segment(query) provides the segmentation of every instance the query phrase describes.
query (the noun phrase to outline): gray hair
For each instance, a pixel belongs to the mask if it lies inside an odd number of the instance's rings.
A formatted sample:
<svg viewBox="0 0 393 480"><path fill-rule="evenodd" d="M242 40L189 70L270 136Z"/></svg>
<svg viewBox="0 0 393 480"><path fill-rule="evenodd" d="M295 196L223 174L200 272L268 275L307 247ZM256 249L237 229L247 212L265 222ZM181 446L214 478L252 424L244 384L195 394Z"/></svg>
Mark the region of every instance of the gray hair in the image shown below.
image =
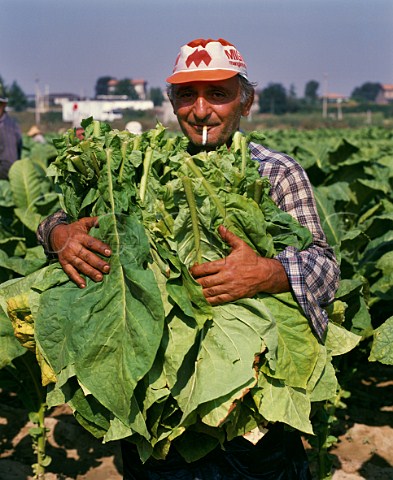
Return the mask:
<svg viewBox="0 0 393 480"><path fill-rule="evenodd" d="M240 99L242 106L248 103L249 100L251 99L255 92L256 83L250 81L244 77L240 75L238 75L240 86L241 91L240 94Z"/></svg>
<svg viewBox="0 0 393 480"><path fill-rule="evenodd" d="M246 104L254 94L255 90L256 83L251 82L244 77L239 74L237 76L239 80L240 88L240 100L242 105ZM167 94L170 101L172 102L174 98L174 84L167 84Z"/></svg>

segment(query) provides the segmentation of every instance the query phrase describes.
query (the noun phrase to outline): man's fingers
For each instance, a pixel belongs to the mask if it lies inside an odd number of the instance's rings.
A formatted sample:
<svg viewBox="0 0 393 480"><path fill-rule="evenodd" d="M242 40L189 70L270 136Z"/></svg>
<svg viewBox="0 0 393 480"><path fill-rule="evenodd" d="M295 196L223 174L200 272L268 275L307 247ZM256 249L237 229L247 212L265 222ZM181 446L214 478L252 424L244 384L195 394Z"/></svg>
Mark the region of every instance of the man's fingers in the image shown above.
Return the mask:
<svg viewBox="0 0 393 480"><path fill-rule="evenodd" d="M90 273L96 274L95 270L96 271L104 273L108 273L110 268L109 264L104 260L87 249L82 247L78 253L70 262L83 273L86 274L90 277Z"/></svg>
<svg viewBox="0 0 393 480"><path fill-rule="evenodd" d="M205 297L208 302L212 305L214 306L216 305L220 305L231 302L235 300L231 295L227 294L221 294L223 295L218 295L210 297Z"/></svg>
<svg viewBox="0 0 393 480"><path fill-rule="evenodd" d="M223 241L229 245L232 249L238 248L243 246L245 243L243 240L233 233L223 225L220 225L218 229L218 233L219 233Z"/></svg>
<svg viewBox="0 0 393 480"><path fill-rule="evenodd" d="M100 267L104 269L101 271L93 267L80 258L75 256L72 261L72 262L59 258L59 261L63 269L70 279L78 285L79 287L84 288L86 285L86 280L80 275L82 274L90 278L95 282L99 282L103 280L103 275L102 271L105 273L109 272L109 268Z"/></svg>
<svg viewBox="0 0 393 480"><path fill-rule="evenodd" d="M70 279L72 281L79 287L81 288L85 288L86 284L85 280L81 277L77 271L72 265L67 263L65 264L63 263L59 260L62 267L64 271Z"/></svg>
<svg viewBox="0 0 393 480"><path fill-rule="evenodd" d="M212 305L218 305L230 302L235 300L239 298L233 291L228 292L224 285L217 285L216 286L207 288L203 288L203 294L207 301Z"/></svg>
<svg viewBox="0 0 393 480"><path fill-rule="evenodd" d="M110 247L105 243L100 240L89 235L85 235L81 240L81 243L89 250L94 251L104 256L108 257L112 254Z"/></svg>
<svg viewBox="0 0 393 480"><path fill-rule="evenodd" d="M102 281L103 277L103 274L97 269L93 267L80 258L79 257L75 257L74 262L73 260L72 266L79 272L87 276L92 279L92 280L97 282Z"/></svg>
<svg viewBox="0 0 393 480"><path fill-rule="evenodd" d="M81 244L90 250L94 251L102 255L106 256L110 256L112 252L110 248L107 244L96 238L88 234L91 228L99 226L99 217L86 217L79 220L76 224L80 224L77 226L82 229L86 234L80 233L80 240Z"/></svg>
<svg viewBox="0 0 393 480"><path fill-rule="evenodd" d="M79 220L80 224L87 228L87 231L94 227L98 227L99 225L99 217L95 216L97 217L85 217Z"/></svg>
<svg viewBox="0 0 393 480"><path fill-rule="evenodd" d="M190 273L194 278L203 277L215 274L219 272L221 268L225 265L226 257L222 259L216 260L209 262L204 263L195 265L190 268Z"/></svg>

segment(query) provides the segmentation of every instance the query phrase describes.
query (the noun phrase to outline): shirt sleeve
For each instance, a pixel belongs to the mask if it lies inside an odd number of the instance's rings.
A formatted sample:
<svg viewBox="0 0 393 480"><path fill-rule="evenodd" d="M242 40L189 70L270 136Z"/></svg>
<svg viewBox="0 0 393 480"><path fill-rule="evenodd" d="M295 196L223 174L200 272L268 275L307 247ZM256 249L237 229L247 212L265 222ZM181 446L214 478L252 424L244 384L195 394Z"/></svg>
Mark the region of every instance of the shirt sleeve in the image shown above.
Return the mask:
<svg viewBox="0 0 393 480"><path fill-rule="evenodd" d="M307 249L300 251L291 245L275 256L282 264L287 274L291 288L299 304L319 337L323 337L328 321L327 314L323 307L332 302L336 291L338 287L340 271L334 252L327 242L320 221L311 184L304 169L294 160L289 156L267 149L260 145L250 144L251 155L260 163L259 171L261 175L269 178L271 185L270 195L278 207L290 214L302 225L307 227L312 233L313 242Z"/></svg>
<svg viewBox="0 0 393 480"><path fill-rule="evenodd" d="M51 249L50 240L50 235L54 227L60 224L69 224L68 219L66 213L62 210L58 210L58 211L44 219L39 225L36 234L38 242L43 246L46 256L50 259L57 258L57 254Z"/></svg>
<svg viewBox="0 0 393 480"><path fill-rule="evenodd" d="M18 159L20 159L22 158L23 140L22 136L18 130L17 143L17 149Z"/></svg>

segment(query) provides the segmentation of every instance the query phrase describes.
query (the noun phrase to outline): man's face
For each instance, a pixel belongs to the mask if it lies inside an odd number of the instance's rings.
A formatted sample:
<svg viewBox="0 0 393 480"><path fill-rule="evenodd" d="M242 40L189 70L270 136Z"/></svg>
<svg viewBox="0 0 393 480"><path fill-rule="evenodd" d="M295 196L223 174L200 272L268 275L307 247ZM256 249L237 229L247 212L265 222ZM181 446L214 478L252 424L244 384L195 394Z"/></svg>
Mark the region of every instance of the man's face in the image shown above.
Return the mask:
<svg viewBox="0 0 393 480"><path fill-rule="evenodd" d="M240 102L240 87L239 80L236 76L226 80L207 82L209 81L193 82L174 85L172 105L180 126L183 132L197 148L210 150L225 144L239 127L241 116L248 115L251 105L242 106ZM207 126L207 143L203 146L203 126Z"/></svg>

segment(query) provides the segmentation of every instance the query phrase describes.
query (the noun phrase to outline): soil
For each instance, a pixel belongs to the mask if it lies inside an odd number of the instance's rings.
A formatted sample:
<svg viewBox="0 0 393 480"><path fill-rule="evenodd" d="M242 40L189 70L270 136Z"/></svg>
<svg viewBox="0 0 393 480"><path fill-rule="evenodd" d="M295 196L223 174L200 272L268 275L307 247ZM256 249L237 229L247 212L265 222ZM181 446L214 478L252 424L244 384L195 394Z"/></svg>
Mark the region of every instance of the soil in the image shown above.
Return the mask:
<svg viewBox="0 0 393 480"><path fill-rule="evenodd" d="M330 431L338 439L330 451L333 464L332 480L393 480L393 368L375 363L370 363L361 371L354 372L344 389L351 392L351 396L344 401L346 405L336 411L337 420ZM122 480L121 456L118 443L113 442L105 444L94 438L77 423L68 407L64 405L48 412L46 422L49 433L47 453L52 459L45 475L45 480ZM35 461L28 429L32 426L28 419L28 413L19 402L16 396L0 390L0 480L30 480L34 478L31 467ZM319 478L312 463L315 480ZM309 453L308 441L304 442Z"/></svg>

